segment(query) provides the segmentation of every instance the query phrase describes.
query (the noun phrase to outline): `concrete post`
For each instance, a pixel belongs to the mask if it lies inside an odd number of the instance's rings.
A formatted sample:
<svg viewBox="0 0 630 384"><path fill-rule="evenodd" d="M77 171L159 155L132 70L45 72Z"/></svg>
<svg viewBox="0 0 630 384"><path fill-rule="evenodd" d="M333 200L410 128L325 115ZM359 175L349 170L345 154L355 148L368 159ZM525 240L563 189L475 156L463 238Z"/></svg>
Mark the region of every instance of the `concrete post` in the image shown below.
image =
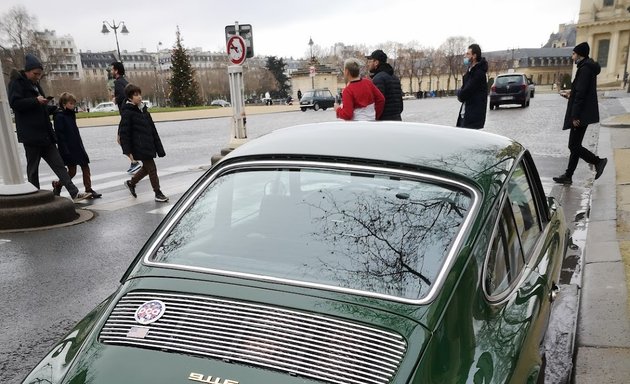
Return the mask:
<svg viewBox="0 0 630 384"><path fill-rule="evenodd" d="M20 168L20 164L16 138L9 107L9 103L4 76L0 76L0 175L2 178L2 183L0 183L0 195L15 195L33 193L38 190L31 184L24 182L24 178ZM2 68L0 62L0 73L3 73Z"/></svg>

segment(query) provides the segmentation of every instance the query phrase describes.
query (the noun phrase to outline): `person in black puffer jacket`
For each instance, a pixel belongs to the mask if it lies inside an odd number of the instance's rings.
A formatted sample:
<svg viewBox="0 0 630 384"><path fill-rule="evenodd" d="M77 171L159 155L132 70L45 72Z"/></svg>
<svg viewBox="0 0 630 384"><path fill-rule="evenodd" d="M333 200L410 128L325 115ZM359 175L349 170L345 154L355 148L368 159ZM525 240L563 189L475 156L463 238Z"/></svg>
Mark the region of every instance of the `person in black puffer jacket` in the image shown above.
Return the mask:
<svg viewBox="0 0 630 384"><path fill-rule="evenodd" d="M381 50L376 50L367 56L368 64L368 69L374 85L379 89L385 98L385 104L383 112L379 120L388 120L401 121L401 114L403 110L403 94L400 80L394 74L393 68L387 62L387 55Z"/></svg>
<svg viewBox="0 0 630 384"><path fill-rule="evenodd" d="M484 127L486 118L487 102L488 91L487 78L488 62L481 56L481 47L477 44L472 44L468 48L464 61L464 65L470 65L463 77L462 86L457 92L458 101L462 102L456 124L457 127L480 129Z"/></svg>
<svg viewBox="0 0 630 384"><path fill-rule="evenodd" d="M148 175L155 195L155 201L160 202L165 202L169 199L161 192L159 182L156 165L154 160L156 156L161 157L165 157L165 151L151 116L147 111L147 107L142 105L141 89L137 86L133 84L129 84L125 87L126 103L122 105L121 116L118 133L123 154L133 156L134 159L142 162L142 167L135 173L131 179L124 182L133 197L137 197L135 189L138 182L143 178Z"/></svg>

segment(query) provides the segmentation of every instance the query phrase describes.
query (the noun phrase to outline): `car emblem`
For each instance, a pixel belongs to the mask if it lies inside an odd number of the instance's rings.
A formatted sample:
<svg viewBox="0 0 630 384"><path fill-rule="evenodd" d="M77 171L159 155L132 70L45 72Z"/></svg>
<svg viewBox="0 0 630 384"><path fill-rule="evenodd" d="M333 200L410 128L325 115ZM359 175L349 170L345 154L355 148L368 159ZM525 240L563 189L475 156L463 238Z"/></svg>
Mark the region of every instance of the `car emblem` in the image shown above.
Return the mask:
<svg viewBox="0 0 630 384"><path fill-rule="evenodd" d="M159 300L152 300L142 304L136 311L134 316L136 321L141 324L145 325L150 324L160 319L165 312L166 308L165 304Z"/></svg>

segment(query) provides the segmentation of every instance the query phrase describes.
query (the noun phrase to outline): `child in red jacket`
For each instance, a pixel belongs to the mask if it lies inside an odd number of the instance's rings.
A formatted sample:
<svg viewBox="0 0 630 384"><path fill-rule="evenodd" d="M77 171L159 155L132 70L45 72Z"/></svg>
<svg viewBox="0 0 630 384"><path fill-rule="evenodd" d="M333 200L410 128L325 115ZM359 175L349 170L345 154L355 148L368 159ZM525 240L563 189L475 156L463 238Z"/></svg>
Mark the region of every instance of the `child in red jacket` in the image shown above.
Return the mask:
<svg viewBox="0 0 630 384"><path fill-rule="evenodd" d="M360 77L360 64L358 60L354 59L347 59L344 63L344 76L347 82L347 85L342 94L342 105L335 104L336 117L346 120L365 121L373 121L378 120L382 113L384 108L385 100L383 95L380 91L370 80Z"/></svg>

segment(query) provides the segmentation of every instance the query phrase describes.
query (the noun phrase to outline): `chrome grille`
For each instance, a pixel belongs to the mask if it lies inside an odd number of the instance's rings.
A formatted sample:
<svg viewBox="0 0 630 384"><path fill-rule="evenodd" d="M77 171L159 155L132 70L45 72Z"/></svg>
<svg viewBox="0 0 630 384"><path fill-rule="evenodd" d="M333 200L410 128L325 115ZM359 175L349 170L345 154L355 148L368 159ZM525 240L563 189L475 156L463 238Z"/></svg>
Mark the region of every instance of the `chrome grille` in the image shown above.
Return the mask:
<svg viewBox="0 0 630 384"><path fill-rule="evenodd" d="M389 383L398 368L406 349L405 340L398 334L341 320L273 307L207 297L170 293L137 291L128 293L117 304L100 333L99 341L109 344L132 346L211 357L225 361L263 367L327 382L364 384L371 383ZM143 302L160 299L167 306L164 315L154 323L143 326L134 320L135 311ZM128 336L130 330L145 327L149 329L145 337Z"/></svg>

